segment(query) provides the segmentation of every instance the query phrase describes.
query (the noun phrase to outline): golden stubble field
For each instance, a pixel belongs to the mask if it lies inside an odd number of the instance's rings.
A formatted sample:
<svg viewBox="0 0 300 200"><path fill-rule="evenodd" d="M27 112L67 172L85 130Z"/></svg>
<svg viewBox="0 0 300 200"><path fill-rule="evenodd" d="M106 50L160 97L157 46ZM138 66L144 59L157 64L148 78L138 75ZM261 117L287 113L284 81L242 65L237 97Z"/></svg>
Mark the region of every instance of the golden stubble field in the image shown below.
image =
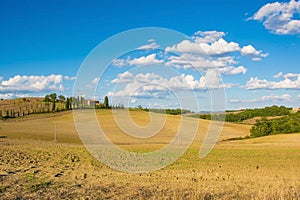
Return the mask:
<svg viewBox="0 0 300 200"><path fill-rule="evenodd" d="M83 146L75 129L71 112L53 114L35 115L30 117L0 122L0 136L7 136L0 138L0 199L139 199L300 199L300 134L278 135L253 139L229 141L225 139L249 135L249 125L225 123L220 139L212 152L206 158L199 159L199 150L210 122L205 120L200 120L197 134L193 143L183 156L172 164L158 171L146 173L128 173L117 171L106 166L94 158ZM101 110L96 112L100 124L110 140L121 148L131 151L152 151L160 148L167 144L174 136L179 126L180 116L167 116L167 120L161 131L155 136L148 139L137 139L123 133L114 121L111 111ZM131 111L130 114L135 123L141 126L147 125L150 121L148 113L140 111Z"/></svg>

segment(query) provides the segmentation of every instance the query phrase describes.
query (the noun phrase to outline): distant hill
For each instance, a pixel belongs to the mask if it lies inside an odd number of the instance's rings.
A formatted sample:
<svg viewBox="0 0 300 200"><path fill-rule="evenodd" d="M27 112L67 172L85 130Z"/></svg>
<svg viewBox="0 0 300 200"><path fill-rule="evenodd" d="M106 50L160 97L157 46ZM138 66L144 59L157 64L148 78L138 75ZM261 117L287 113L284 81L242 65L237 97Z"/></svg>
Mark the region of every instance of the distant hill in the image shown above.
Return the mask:
<svg viewBox="0 0 300 200"><path fill-rule="evenodd" d="M223 114L204 114L194 115L194 117L211 120L231 122L238 123L242 123L246 124L253 125L250 131L251 132L250 137L258 137L276 134L296 133L300 132L300 112L298 108L288 108L284 106L274 106L276 105L268 107L253 109L248 109L236 111L230 111Z"/></svg>
<svg viewBox="0 0 300 200"><path fill-rule="evenodd" d="M276 105L268 107L253 109L249 109L233 111L228 111L224 114L201 114L193 116L196 117L204 119L215 120L231 122L238 122L240 123L253 118L270 117L275 117L288 115L292 112L292 108L288 108L284 106L274 106Z"/></svg>

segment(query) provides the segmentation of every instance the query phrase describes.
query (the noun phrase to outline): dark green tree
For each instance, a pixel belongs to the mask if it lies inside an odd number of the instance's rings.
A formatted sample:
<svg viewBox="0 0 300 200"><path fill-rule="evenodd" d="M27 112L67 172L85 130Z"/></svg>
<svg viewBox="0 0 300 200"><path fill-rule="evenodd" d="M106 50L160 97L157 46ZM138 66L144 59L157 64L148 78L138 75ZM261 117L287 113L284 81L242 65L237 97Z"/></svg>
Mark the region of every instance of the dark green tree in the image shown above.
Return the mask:
<svg viewBox="0 0 300 200"><path fill-rule="evenodd" d="M50 97L52 104L52 111L55 112L56 105L57 95L56 93L52 93L51 92Z"/></svg>
<svg viewBox="0 0 300 200"><path fill-rule="evenodd" d="M50 96L51 101L56 101L57 97L57 94L56 93L52 93L48 96Z"/></svg>
<svg viewBox="0 0 300 200"><path fill-rule="evenodd" d="M63 103L64 101L65 103L66 98L64 97L66 96L60 95L58 97L59 102Z"/></svg>
<svg viewBox="0 0 300 200"><path fill-rule="evenodd" d="M252 138L253 137L258 137L270 135L272 132L272 122L269 120L263 119L261 120L256 122L256 124L252 126L251 130L250 130Z"/></svg>
<svg viewBox="0 0 300 200"><path fill-rule="evenodd" d="M107 96L105 96L103 106L104 104L104 108L108 109L109 107L109 101Z"/></svg>
<svg viewBox="0 0 300 200"><path fill-rule="evenodd" d="M77 108L77 99L75 97L71 97L70 96L69 101L71 105L71 109L76 108Z"/></svg>
<svg viewBox="0 0 300 200"><path fill-rule="evenodd" d="M65 105L66 109L69 110L71 109L71 99L67 97Z"/></svg>
<svg viewBox="0 0 300 200"><path fill-rule="evenodd" d="M139 110L143 110L143 107L140 105L138 105L137 108Z"/></svg>
<svg viewBox="0 0 300 200"><path fill-rule="evenodd" d="M50 95L46 95L43 100L45 102L51 102L51 100Z"/></svg>

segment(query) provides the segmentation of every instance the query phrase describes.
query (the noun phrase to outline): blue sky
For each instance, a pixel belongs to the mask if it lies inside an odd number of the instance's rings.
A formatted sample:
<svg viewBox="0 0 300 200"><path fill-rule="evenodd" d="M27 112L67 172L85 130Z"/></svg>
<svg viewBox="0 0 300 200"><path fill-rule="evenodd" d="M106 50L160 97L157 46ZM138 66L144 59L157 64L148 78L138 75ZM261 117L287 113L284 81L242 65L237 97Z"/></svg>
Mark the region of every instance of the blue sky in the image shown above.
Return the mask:
<svg viewBox="0 0 300 200"><path fill-rule="evenodd" d="M146 47L134 49L125 55L115 58L102 76L97 75L86 78L92 82L85 87L97 87L95 97L101 99L108 94L114 103L121 103L130 106L142 105L148 107L175 107L181 104L174 93L186 98L192 89L201 105L199 110L208 110L210 105L208 92L217 89L213 84L218 84L218 89L224 89L226 96L226 109L233 109L260 107L277 104L299 108L300 96L299 48L300 42L300 1L241 1L235 0L197 1L46 1L1 1L0 6L0 98L11 98L27 96L43 96L51 91L59 94L72 95L73 85L81 65L93 49L100 43L115 35L127 30L144 27L160 27L180 32L190 38L166 44L156 38L144 38L140 45ZM107 55L112 54L118 46L107 49ZM193 105L192 98L187 98L188 104ZM192 67L188 67L187 63L181 64L186 59ZM141 84L147 80L147 87ZM132 89L137 91L133 96ZM149 93L155 96L150 98ZM170 73L171 68L175 74Z"/></svg>

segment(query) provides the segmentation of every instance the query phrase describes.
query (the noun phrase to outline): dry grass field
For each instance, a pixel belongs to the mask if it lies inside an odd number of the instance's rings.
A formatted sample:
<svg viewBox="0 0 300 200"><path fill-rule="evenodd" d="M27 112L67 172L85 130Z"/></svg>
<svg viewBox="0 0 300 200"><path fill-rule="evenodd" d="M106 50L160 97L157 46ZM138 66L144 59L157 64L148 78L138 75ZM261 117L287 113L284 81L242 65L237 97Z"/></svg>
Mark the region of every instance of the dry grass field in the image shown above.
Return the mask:
<svg viewBox="0 0 300 200"><path fill-rule="evenodd" d="M62 113L34 115L23 118L8 120L0 123L0 185L0 199L203 199L207 200L214 199L300 199L300 134L278 135L252 139L238 140L226 140L230 138L242 137L248 135L251 126L239 124L225 123L221 136L213 151L206 158L199 159L199 150L210 122L205 120L199 120L199 125L194 142L181 158L172 164L158 171L146 173L126 173L114 170L97 161L83 146L75 129L71 111ZM167 120L162 130L155 136L148 139L137 139L123 133L115 123L111 111L103 110L97 110L97 116L101 126L111 141L120 147L129 150L141 149L145 151L151 151L163 147L172 139L178 129L181 116L167 116ZM147 112L131 111L130 114L135 123L141 126L145 126L151 121ZM187 120L197 120L192 117Z"/></svg>

